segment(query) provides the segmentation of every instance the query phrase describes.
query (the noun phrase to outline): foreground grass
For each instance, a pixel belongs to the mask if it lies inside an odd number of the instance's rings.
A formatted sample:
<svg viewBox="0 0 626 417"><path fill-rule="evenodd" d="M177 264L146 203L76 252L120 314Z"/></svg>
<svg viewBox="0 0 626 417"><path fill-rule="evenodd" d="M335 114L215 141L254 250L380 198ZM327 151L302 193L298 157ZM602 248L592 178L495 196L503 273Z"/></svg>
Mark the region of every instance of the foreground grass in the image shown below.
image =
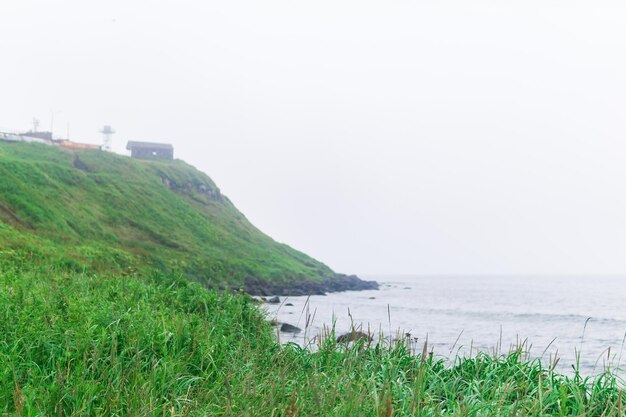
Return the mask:
<svg viewBox="0 0 626 417"><path fill-rule="evenodd" d="M339 346L330 338L314 352L293 345L279 346L272 334L272 329L250 299L241 295L217 295L183 279L155 274L146 276L94 275L42 270L27 272L6 268L0 274L0 415L35 416L183 416L209 415L236 416L435 416L444 415L467 416L621 416L625 414L619 381L608 373L593 379L570 378L553 373L538 362L523 361L521 351L495 358L487 355L458 360L453 367L427 355L411 355L403 342L390 347Z"/></svg>

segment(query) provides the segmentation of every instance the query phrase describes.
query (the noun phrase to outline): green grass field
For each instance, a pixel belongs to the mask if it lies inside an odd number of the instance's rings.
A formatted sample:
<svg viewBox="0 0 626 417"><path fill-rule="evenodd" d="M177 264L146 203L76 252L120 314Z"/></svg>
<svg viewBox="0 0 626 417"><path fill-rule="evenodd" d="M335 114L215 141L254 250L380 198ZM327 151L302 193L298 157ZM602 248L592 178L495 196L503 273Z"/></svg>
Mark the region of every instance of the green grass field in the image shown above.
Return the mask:
<svg viewBox="0 0 626 417"><path fill-rule="evenodd" d="M161 274L104 275L48 269L25 270L4 265L0 274L0 415L33 416L454 416L625 416L620 382L609 373L590 379L560 376L536 362L527 362L522 351L496 357L485 355L458 360L454 366L446 366L444 360L410 352L405 343L345 347L328 338L314 352L295 345L280 346L259 308L246 295L219 295L185 279Z"/></svg>

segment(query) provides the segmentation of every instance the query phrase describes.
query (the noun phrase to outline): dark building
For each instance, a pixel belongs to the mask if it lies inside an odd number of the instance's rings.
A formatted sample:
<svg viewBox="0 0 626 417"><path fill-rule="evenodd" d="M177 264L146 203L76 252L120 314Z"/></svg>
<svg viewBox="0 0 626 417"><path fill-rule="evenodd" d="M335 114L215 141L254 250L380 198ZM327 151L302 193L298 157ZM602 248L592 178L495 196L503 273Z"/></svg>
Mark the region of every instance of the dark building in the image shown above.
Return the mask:
<svg viewBox="0 0 626 417"><path fill-rule="evenodd" d="M173 160L173 146L170 144L156 143L132 141L129 141L127 145L126 149L131 151L131 157L138 159L148 159L169 160Z"/></svg>
<svg viewBox="0 0 626 417"><path fill-rule="evenodd" d="M31 131L24 133L20 134L20 136L24 136L29 137L43 139L49 141L53 140L52 139L52 132L40 131Z"/></svg>

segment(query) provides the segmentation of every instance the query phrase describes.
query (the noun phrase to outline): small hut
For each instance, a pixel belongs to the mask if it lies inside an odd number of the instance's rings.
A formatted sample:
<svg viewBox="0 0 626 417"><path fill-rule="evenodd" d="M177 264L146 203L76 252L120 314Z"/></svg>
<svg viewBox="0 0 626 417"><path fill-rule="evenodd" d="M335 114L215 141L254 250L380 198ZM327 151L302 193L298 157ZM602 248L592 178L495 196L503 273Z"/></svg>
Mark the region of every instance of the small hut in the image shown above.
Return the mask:
<svg viewBox="0 0 626 417"><path fill-rule="evenodd" d="M170 144L133 141L129 141L126 147L126 149L131 151L131 157L138 159L146 159L169 160L173 160L173 146Z"/></svg>

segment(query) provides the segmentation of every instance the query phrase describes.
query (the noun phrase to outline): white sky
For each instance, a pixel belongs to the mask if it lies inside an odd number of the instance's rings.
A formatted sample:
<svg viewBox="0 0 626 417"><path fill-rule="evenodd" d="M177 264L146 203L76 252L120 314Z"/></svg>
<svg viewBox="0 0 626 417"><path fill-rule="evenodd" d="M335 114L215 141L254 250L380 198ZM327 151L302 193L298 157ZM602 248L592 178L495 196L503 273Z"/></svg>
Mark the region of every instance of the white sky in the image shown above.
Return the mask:
<svg viewBox="0 0 626 417"><path fill-rule="evenodd" d="M270 235L320 259L343 273L626 273L626 3L622 1L528 0L286 1L0 0L0 129L29 130L33 116L42 120L41 129L49 128L53 113L55 134L65 136L69 120L71 139L99 143L98 129L109 123L116 131L116 148L122 150L127 140L167 141L175 144L176 155L208 173L253 223Z"/></svg>

